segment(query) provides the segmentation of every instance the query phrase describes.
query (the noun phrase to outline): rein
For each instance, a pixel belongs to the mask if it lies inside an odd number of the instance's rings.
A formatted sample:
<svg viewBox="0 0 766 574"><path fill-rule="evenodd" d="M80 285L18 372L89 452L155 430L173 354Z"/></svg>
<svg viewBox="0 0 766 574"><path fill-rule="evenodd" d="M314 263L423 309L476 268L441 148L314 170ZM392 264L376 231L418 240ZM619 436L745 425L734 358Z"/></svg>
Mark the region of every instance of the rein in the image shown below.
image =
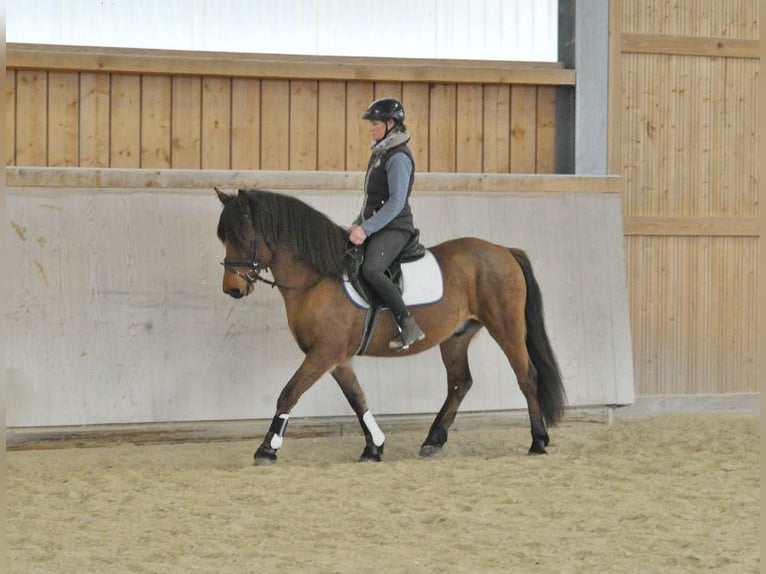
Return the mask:
<svg viewBox="0 0 766 574"><path fill-rule="evenodd" d="M250 260L242 259L230 259L226 256L220 264L228 271L244 280L249 288L252 284L260 281L272 287L277 287L290 290L306 290L312 288L323 279L323 275L318 275L317 279L308 285L304 286L289 286L280 284L263 276L261 272L269 268L261 265L257 258L257 250L256 241L253 239L252 248L252 255ZM246 268L248 269L244 274L238 269Z"/></svg>

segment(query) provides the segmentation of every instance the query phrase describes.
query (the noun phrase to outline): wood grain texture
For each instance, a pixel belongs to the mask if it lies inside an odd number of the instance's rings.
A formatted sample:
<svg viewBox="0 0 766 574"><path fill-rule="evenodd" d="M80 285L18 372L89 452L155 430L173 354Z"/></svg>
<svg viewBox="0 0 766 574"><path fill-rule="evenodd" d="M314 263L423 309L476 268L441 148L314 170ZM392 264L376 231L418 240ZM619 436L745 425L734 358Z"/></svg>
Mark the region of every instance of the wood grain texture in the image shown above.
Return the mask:
<svg viewBox="0 0 766 574"><path fill-rule="evenodd" d="M760 56L760 42L756 40L740 40L725 38L653 35L647 34L623 34L622 39L622 52L629 53L660 54L695 56L701 56L756 59Z"/></svg>
<svg viewBox="0 0 766 574"><path fill-rule="evenodd" d="M486 85L484 89L484 111L483 115L484 131L483 147L484 151L483 165L486 172L493 173L510 173L510 86Z"/></svg>
<svg viewBox="0 0 766 574"><path fill-rule="evenodd" d="M47 106L48 76L46 72L21 70L16 74L16 135L15 142L16 146L15 155L17 165L47 165L48 157L48 142L47 137L48 119Z"/></svg>
<svg viewBox="0 0 766 574"><path fill-rule="evenodd" d="M290 82L290 107L289 111L290 119L290 153L289 168L297 170L316 170L318 163L318 152L317 147L319 119L318 114L318 81L295 80Z"/></svg>
<svg viewBox="0 0 766 574"><path fill-rule="evenodd" d="M623 202L625 242L634 349L636 391L638 395L680 395L755 392L759 389L757 340L763 340L763 322L753 320L764 301L762 279L756 260L763 251L762 196L758 189L760 166L757 126L759 114L758 3L752 0L671 2L656 0L629 0L618 4L621 12L620 71L622 82L619 120L622 144L619 154L625 187Z"/></svg>
<svg viewBox="0 0 766 574"><path fill-rule="evenodd" d="M46 73L56 80L51 89L39 91L46 101L38 102L51 117L38 114L57 135L44 141L53 147L24 160L31 165L174 168L295 169L364 169L369 152L367 126L359 121L362 112L373 99L390 95L404 101L418 171L507 173L513 169L530 173L551 171L555 150L550 142L555 140L555 89L544 84L536 100L527 102L521 112L528 117L513 129L509 126L508 89L537 89L536 85L503 83L485 62L476 62L473 68L485 76L478 81L402 81L398 79L360 80L353 75L338 79L326 79L320 66L312 78L304 74L289 78L281 76L205 75L203 65L194 73L135 73L106 67L107 58L98 71L57 66ZM72 98L61 94L64 85L79 84L76 127L65 112ZM15 131L8 154L17 162L17 145L27 137L28 127ZM521 159L510 161L512 133ZM76 153L71 152L71 134L77 132ZM47 62L45 52L33 50L26 55L35 54ZM530 63L530 69L548 70L553 68ZM433 65L442 70L444 63L434 59ZM334 150L341 139L343 149ZM140 143L136 150L136 133Z"/></svg>
<svg viewBox="0 0 766 574"><path fill-rule="evenodd" d="M79 140L79 165L87 167L108 167L110 163L110 130L111 78L109 74L101 73L81 73L80 77Z"/></svg>
<svg viewBox="0 0 766 574"><path fill-rule="evenodd" d="M536 107L537 95L536 88L525 86L513 86L511 92L510 170L515 173L535 173L536 151L535 135L537 123Z"/></svg>
<svg viewBox="0 0 766 574"><path fill-rule="evenodd" d="M16 165L16 159L16 72L13 70L6 70L5 85L5 134L4 132L5 141L6 165Z"/></svg>
<svg viewBox="0 0 766 574"><path fill-rule="evenodd" d="M451 84L433 84L430 88L429 141L429 171L451 172L456 170L457 141L456 124L448 119L455 117L457 109L456 86Z"/></svg>
<svg viewBox="0 0 766 574"><path fill-rule="evenodd" d="M429 128L430 120L429 85L425 83L404 83L402 90L402 101L407 113L406 123L411 136L409 146L412 151L417 173L430 171L429 158Z"/></svg>
<svg viewBox="0 0 766 574"><path fill-rule="evenodd" d="M334 81L320 81L318 87L317 158L317 170L328 170L341 171L345 169L346 161L346 118L344 112L346 108L346 82Z"/></svg>
<svg viewBox="0 0 766 574"><path fill-rule="evenodd" d="M230 78L204 77L202 81L201 124L201 168L206 169L228 169L231 165L232 102L231 83Z"/></svg>
<svg viewBox="0 0 766 574"><path fill-rule="evenodd" d="M277 170L284 169L289 169L290 155L290 82L285 80L262 80L261 85L261 103L262 107L261 126L261 169Z"/></svg>
<svg viewBox="0 0 766 574"><path fill-rule="evenodd" d="M68 73L50 72L48 79L49 83L48 92L48 138L49 146L47 164L53 167L61 167L78 166L80 162L80 79L78 75Z"/></svg>
<svg viewBox="0 0 766 574"><path fill-rule="evenodd" d="M456 115L457 119L456 130L456 172L474 172L479 173L484 171L483 160L483 143L484 139L483 126L483 89L481 85L463 84L457 86Z"/></svg>
<svg viewBox="0 0 766 574"><path fill-rule="evenodd" d="M172 81L171 132L171 165L175 168L201 168L201 141L202 119L201 115L202 103L202 81L200 77L174 76Z"/></svg>
<svg viewBox="0 0 766 574"><path fill-rule="evenodd" d="M142 76L141 83L141 168L167 168L171 166L171 140L172 136L171 127L171 78L167 76Z"/></svg>
<svg viewBox="0 0 766 574"><path fill-rule="evenodd" d="M100 72L107 70L122 73L137 73L171 75L193 75L270 78L275 79L324 79L369 82L428 82L481 83L491 76L496 82L535 85L575 85L575 73L558 63L425 59L317 56L199 52L164 50L42 45L9 43L7 47L7 66L13 68L91 71Z"/></svg>
<svg viewBox="0 0 766 574"><path fill-rule="evenodd" d="M260 169L260 158L261 100L261 84L259 80L234 78L232 82L231 139L231 169Z"/></svg>
<svg viewBox="0 0 766 574"><path fill-rule="evenodd" d="M111 79L111 95L110 118L111 133L110 152L110 167L133 168L140 168L141 154L141 77L137 75L113 75Z"/></svg>

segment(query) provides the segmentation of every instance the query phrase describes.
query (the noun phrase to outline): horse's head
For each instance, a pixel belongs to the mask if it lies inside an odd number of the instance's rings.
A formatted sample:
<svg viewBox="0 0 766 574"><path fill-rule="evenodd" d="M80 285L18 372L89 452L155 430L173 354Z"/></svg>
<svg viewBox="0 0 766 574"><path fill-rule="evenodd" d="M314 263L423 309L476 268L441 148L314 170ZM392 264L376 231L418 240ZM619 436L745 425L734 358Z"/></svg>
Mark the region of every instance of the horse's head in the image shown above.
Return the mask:
<svg viewBox="0 0 766 574"><path fill-rule="evenodd" d="M259 273L268 267L273 255L261 236L257 233L253 224L252 208L245 191L240 190L237 195L229 195L215 188L216 193L223 205L223 210L219 219L217 233L225 249L223 284L223 292L237 299L251 294L256 280L261 280Z"/></svg>

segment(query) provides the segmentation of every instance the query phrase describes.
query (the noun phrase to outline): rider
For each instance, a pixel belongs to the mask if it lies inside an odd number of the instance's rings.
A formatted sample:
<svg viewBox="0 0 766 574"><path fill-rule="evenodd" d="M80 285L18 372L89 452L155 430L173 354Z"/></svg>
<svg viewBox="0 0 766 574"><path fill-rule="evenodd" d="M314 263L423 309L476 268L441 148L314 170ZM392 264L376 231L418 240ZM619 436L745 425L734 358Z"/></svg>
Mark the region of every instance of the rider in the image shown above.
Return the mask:
<svg viewBox="0 0 766 574"><path fill-rule="evenodd" d="M394 98L387 97L376 100L369 105L361 118L369 121L369 130L373 139L372 150L365 179L365 195L363 209L350 227L349 240L357 246L367 242L361 273L383 302L392 312L398 327L398 335L389 344L390 349L403 350L426 337L406 306L399 290L385 272L396 259L416 232L408 199L412 189L415 170L413 156L407 145L410 135L404 124L405 113L402 103Z"/></svg>

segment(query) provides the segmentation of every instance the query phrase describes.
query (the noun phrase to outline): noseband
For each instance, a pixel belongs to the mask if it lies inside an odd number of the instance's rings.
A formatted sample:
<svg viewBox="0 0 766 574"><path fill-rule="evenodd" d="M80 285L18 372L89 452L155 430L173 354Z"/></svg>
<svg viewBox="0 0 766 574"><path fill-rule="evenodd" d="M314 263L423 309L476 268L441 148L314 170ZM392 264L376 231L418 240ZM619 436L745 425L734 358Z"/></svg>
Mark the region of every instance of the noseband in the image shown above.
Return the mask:
<svg viewBox="0 0 766 574"><path fill-rule="evenodd" d="M261 275L261 271L269 268L265 266L261 266L257 258L257 248L255 238L252 243L252 255L250 260L242 259L230 259L226 256L221 263L227 271L244 280L249 288L253 284L258 281L262 282L273 287L277 286L276 282L266 278ZM244 274L238 269L246 268L248 269Z"/></svg>

